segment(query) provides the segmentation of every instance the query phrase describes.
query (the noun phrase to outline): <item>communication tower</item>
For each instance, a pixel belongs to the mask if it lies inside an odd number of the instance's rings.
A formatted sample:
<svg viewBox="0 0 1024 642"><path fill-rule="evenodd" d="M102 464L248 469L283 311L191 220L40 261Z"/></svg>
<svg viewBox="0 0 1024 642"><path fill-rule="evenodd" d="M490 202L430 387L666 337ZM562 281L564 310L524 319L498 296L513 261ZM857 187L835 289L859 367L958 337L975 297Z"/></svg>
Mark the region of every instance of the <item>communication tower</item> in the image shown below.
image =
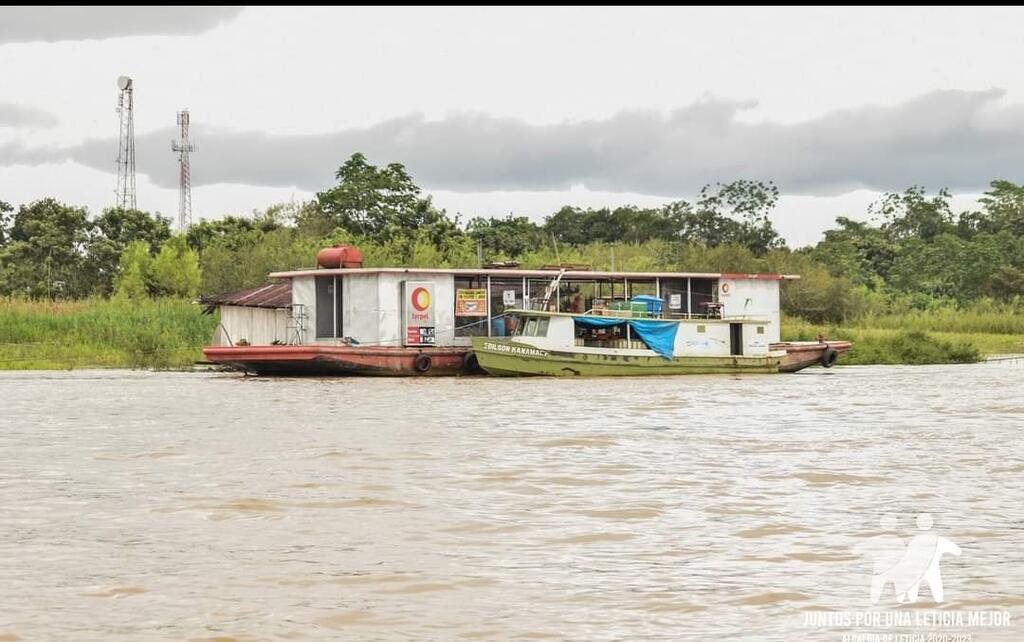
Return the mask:
<svg viewBox="0 0 1024 642"><path fill-rule="evenodd" d="M126 76L121 76L116 80L120 91L117 110L120 122L119 147L116 161L117 171L116 207L124 209L136 209L135 149L134 134L133 101L133 82L131 78Z"/></svg>
<svg viewBox="0 0 1024 642"><path fill-rule="evenodd" d="M177 123L180 127L180 140L171 142L172 151L179 153L179 209L178 220L179 230L185 232L191 224L192 216L190 179L189 153L195 151L195 146L189 141L189 112L186 108L177 114Z"/></svg>

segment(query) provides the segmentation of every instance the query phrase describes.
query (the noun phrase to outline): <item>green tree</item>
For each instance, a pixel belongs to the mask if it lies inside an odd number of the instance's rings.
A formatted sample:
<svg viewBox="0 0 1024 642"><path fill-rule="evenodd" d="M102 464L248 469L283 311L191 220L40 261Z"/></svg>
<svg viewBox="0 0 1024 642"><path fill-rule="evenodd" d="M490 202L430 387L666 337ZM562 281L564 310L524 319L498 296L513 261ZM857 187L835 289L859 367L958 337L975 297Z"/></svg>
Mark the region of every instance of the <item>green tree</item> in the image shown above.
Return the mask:
<svg viewBox="0 0 1024 642"><path fill-rule="evenodd" d="M775 229L770 219L770 213L778 202L779 190L771 181L767 182L739 179L726 184L716 183L714 187L707 185L702 188L695 208L713 221L717 218L727 218L737 223L738 227L723 225L724 230L735 236L727 241L739 243L749 248L757 254L763 254L772 249L784 246L784 241Z"/></svg>
<svg viewBox="0 0 1024 642"><path fill-rule="evenodd" d="M143 241L148 244L150 252L157 252L161 246L171 235L171 220L158 214L154 215L140 210L110 208L105 210L101 215L95 218L94 223L99 233L105 238L125 248L134 241Z"/></svg>
<svg viewBox="0 0 1024 642"><path fill-rule="evenodd" d="M563 243L574 245L583 245L591 241L605 240L606 230L592 228L591 224L596 222L600 224L599 219L603 218L602 212L589 212L580 208L569 206L565 206L546 218L543 228L544 237L553 237Z"/></svg>
<svg viewBox="0 0 1024 642"><path fill-rule="evenodd" d="M9 230L12 223L12 214L14 211L13 207L8 203L0 200L0 249L8 242Z"/></svg>
<svg viewBox="0 0 1024 642"><path fill-rule="evenodd" d="M137 300L147 298L149 294L153 263L149 245L146 241L137 240L130 243L121 255L119 263L119 271L114 283L114 297L123 300Z"/></svg>
<svg viewBox="0 0 1024 642"><path fill-rule="evenodd" d="M94 228L84 208L68 206L51 198L45 198L19 207L10 226L9 240L0 251L0 292L6 294L17 293L35 297L80 297L90 294L94 285L94 275L84 268L86 248Z"/></svg>
<svg viewBox="0 0 1024 642"><path fill-rule="evenodd" d="M506 218L492 218L476 217L470 220L467 226L467 232L474 241L480 243L485 256L498 256L514 258L531 249L535 249L543 243L543 233L540 227L525 216L514 216L510 213Z"/></svg>
<svg viewBox="0 0 1024 642"><path fill-rule="evenodd" d="M1006 180L995 180L990 183L991 189L978 200L983 207L987 219L982 225L981 231L1010 234L1015 237L1024 237L1024 186L1016 184Z"/></svg>
<svg viewBox="0 0 1024 642"><path fill-rule="evenodd" d="M182 235L177 235L170 238L162 247L153 262L151 272L153 286L156 294L167 296L184 297L193 297L198 293L202 278L198 255L196 251L188 247L186 238Z"/></svg>
<svg viewBox="0 0 1024 642"><path fill-rule="evenodd" d="M684 201L669 205L673 210L673 215L678 217L680 230L679 234L682 239L689 242L699 243L711 248L735 242L741 237L741 224L714 211L706 209L695 209Z"/></svg>
<svg viewBox="0 0 1024 642"><path fill-rule="evenodd" d="M927 197L925 189L919 186L913 186L901 193L887 193L869 207L869 213L881 217L883 221L881 228L892 240L901 241L911 238L916 238L929 241L944 233L956 233L950 202L952 197L948 189L940 189L934 197Z"/></svg>
<svg viewBox="0 0 1024 642"><path fill-rule="evenodd" d="M836 218L837 228L825 232L823 240L818 243L811 252L814 259L825 265L833 275L845 277L854 283L875 289L880 288L889 277L898 249L898 244L890 239L884 231L867 223L855 221L849 218L840 216Z"/></svg>
<svg viewBox="0 0 1024 642"><path fill-rule="evenodd" d="M927 294L932 297L960 297L962 292L959 267L965 251L965 241L952 233L945 233L928 240L916 237L907 238L900 246L893 267L889 283L894 287L907 292Z"/></svg>
<svg viewBox="0 0 1024 642"><path fill-rule="evenodd" d="M575 245L582 245L594 242L614 242L641 243L654 239L673 240L677 238L682 228L682 223L674 206L661 208L645 208L630 205L613 208L585 209L565 206L547 218L543 227L544 241L552 236L560 242Z"/></svg>
<svg viewBox="0 0 1024 642"><path fill-rule="evenodd" d="M138 210L126 210L118 208L110 208L94 219L94 232L90 237L86 250L86 257L84 268L92 277L94 283L93 292L100 295L107 295L111 293L119 267L119 262L126 248L133 242L140 241L146 244L150 252L158 251L162 243L170 237L170 219Z"/></svg>
<svg viewBox="0 0 1024 642"><path fill-rule="evenodd" d="M300 219L300 225L313 228L323 234L337 226L357 235L385 239L402 235L403 230L416 230L432 215L432 208L423 205L419 190L402 164L393 163L381 168L368 163L364 154L356 152L336 172L337 186L316 194L317 208Z"/></svg>
<svg viewBox="0 0 1024 642"><path fill-rule="evenodd" d="M203 252L211 243L218 242L235 248L245 245L250 244L253 238L258 238L258 232L269 231L259 227L251 218L229 215L217 220L204 220L190 226L186 234L187 244L198 252ZM271 229L277 229L276 223Z"/></svg>

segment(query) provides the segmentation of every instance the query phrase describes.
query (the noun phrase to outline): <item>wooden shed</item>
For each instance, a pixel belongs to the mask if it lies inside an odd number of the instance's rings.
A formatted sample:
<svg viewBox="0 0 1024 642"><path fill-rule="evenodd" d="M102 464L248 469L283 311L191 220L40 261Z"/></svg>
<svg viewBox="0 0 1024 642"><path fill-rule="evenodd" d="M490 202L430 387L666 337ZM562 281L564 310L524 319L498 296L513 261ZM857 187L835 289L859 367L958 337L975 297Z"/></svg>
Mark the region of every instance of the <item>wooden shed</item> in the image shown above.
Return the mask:
<svg viewBox="0 0 1024 642"><path fill-rule="evenodd" d="M288 342L290 309L292 305L291 280L205 297L200 300L206 307L204 312L211 313L218 309L220 313L220 322L214 333L211 346L254 345L268 345Z"/></svg>

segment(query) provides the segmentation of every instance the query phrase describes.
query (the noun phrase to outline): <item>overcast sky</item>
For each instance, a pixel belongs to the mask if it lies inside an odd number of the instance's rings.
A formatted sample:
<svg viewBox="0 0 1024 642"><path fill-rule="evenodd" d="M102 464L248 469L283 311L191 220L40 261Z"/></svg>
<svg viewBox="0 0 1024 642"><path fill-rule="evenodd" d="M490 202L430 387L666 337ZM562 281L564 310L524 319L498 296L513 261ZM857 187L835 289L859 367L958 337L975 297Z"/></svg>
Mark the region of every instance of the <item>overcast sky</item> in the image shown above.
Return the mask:
<svg viewBox="0 0 1024 642"><path fill-rule="evenodd" d="M177 209L177 160L170 148L177 110L189 108L196 151L192 158L194 217L209 219L309 197L333 183L333 172L352 152L363 151L373 163L402 162L442 208L468 216L518 213L539 220L562 205L654 205L695 195L703 184L740 178L774 180L783 192L775 223L793 246L814 243L839 214L859 218L880 192L921 184L932 190L948 185L958 194L955 205L968 208L992 178L1024 181L1024 79L1018 70L1024 53L1024 10L1013 8L461 8L1 7L0 29L0 200L20 203L51 195L97 212L113 204L118 131L116 78L123 74L134 78L139 207L174 217Z"/></svg>

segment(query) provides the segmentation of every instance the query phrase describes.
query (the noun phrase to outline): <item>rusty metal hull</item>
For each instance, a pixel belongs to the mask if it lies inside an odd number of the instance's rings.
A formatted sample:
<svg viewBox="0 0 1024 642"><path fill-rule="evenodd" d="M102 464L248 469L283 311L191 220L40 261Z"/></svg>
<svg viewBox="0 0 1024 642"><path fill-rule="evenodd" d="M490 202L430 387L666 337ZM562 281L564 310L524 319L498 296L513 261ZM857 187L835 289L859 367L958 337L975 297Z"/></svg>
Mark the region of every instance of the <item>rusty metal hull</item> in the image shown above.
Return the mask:
<svg viewBox="0 0 1024 642"><path fill-rule="evenodd" d="M206 347L204 353L209 361L244 371L265 375L306 376L342 376L351 375L374 376L451 376L471 373L464 366L465 355L472 350L468 347L427 348L296 345L268 345L258 346ZM421 354L430 357L430 368L425 371L418 371L415 366L417 358Z"/></svg>
<svg viewBox="0 0 1024 642"><path fill-rule="evenodd" d="M769 350L785 350L787 354L779 368L779 372L795 372L814 365L821 365L821 360L827 348L831 348L840 354L847 352L851 346L851 341L825 341L823 342L786 342L771 344Z"/></svg>

